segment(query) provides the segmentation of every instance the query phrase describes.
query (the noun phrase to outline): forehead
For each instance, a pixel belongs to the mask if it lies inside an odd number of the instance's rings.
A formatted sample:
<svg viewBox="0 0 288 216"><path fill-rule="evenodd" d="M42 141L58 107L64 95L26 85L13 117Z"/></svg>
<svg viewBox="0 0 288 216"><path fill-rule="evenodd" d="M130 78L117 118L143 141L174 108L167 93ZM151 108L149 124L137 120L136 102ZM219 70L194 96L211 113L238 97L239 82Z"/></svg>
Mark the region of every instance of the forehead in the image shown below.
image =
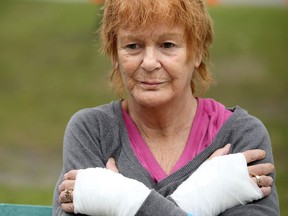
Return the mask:
<svg viewBox="0 0 288 216"><path fill-rule="evenodd" d="M120 28L118 31L118 38L123 38L121 39L130 38L140 38L155 37L159 38L160 37L166 37L171 38L169 37L177 38L181 39L184 38L184 27L180 25L176 25L172 26L171 25L167 25L164 23L161 23L157 24L152 24L148 26L143 29L127 28Z"/></svg>

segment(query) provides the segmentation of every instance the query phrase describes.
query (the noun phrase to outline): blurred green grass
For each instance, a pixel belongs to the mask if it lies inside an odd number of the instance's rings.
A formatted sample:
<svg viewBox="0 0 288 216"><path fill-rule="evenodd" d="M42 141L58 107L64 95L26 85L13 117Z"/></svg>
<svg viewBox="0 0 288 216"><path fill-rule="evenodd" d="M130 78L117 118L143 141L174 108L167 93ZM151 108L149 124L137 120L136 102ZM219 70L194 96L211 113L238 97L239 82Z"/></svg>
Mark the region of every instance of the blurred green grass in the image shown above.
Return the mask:
<svg viewBox="0 0 288 216"><path fill-rule="evenodd" d="M287 184L288 174L287 160L288 146L285 144L288 137L288 114L287 116L288 104L287 96L288 90L288 69L287 65L288 55L288 8L274 7L222 7L211 9L211 14L214 20L215 30L215 41L212 49L211 60L213 64L211 68L218 82L217 86L209 91L208 96L214 97L228 106L239 105L262 120L268 129L271 138L277 175L276 180L280 202L281 215L288 215L288 189Z"/></svg>
<svg viewBox="0 0 288 216"><path fill-rule="evenodd" d="M115 98L108 88L108 73L110 66L109 61L98 53L99 44L95 32L98 25L99 9L96 5L75 3L71 4L24 1L11 1L5 0L0 2L0 164L1 173L0 178L0 202L36 204L51 205L53 188L61 168L62 140L65 127L71 115L81 108L94 106L111 101ZM258 117L264 122L268 129L272 140L277 174L276 182L280 200L282 216L288 214L288 207L284 204L288 203L287 170L287 159L288 147L285 142L288 137L288 117L287 113L288 71L287 65L288 53L288 9L279 7L217 7L209 9L215 26L215 41L211 50L211 68L218 82L217 86L211 88L207 96L215 98L228 106L239 105Z"/></svg>

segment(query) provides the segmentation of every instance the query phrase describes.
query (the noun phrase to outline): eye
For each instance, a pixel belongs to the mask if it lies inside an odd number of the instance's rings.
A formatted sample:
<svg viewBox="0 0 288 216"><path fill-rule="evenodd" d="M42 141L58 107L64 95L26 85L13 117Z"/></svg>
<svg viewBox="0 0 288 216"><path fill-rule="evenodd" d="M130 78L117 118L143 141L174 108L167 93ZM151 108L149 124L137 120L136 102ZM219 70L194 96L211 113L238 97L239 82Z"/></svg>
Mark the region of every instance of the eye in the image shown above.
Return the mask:
<svg viewBox="0 0 288 216"><path fill-rule="evenodd" d="M165 43L161 44L161 47L167 49L175 47L175 44L171 42L163 42Z"/></svg>
<svg viewBox="0 0 288 216"><path fill-rule="evenodd" d="M129 44L125 47L132 50L139 48L139 45L135 43L131 44Z"/></svg>

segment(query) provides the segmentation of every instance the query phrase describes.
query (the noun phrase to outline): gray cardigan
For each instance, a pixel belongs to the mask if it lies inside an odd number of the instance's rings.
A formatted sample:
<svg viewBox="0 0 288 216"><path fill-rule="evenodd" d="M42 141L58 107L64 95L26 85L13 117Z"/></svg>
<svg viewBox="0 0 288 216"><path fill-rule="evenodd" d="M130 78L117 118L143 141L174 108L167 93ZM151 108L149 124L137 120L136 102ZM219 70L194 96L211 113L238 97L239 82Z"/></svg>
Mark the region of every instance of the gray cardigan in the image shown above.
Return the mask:
<svg viewBox="0 0 288 216"><path fill-rule="evenodd" d="M73 169L78 169L92 167L105 167L106 162L110 157L114 157L120 173L127 177L143 182L148 188L153 189L137 213L136 216L187 216L187 213L180 209L168 196L186 179L216 150L225 146L228 142L232 145L231 149L232 153L242 152L249 149L261 148L267 152L266 158L260 162L268 162L273 163L273 158L270 140L267 131L261 122L256 118L250 115L244 110L238 107L231 109L234 113L225 123L218 133L212 144L210 145L191 161L183 167L158 183L154 182L147 171L140 164L131 147L121 110L121 101L111 102L111 103L94 108L83 109L75 114L70 120L65 131L63 155L63 169L55 188L53 208L53 215L71 215L62 211L58 201L59 194L57 189L62 180L65 173ZM280 215L278 198L275 185L273 185L272 192L269 196L258 201L244 205L237 206L228 210L221 214L224 216L236 215L255 216L272 216ZM271 176L275 179L275 173Z"/></svg>

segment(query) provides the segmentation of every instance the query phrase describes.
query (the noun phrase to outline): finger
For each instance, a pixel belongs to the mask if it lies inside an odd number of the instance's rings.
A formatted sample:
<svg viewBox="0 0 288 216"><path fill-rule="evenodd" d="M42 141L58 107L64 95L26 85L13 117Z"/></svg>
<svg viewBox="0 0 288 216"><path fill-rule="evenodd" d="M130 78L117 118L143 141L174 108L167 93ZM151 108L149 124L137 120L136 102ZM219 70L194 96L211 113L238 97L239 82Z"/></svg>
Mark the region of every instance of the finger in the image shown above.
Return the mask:
<svg viewBox="0 0 288 216"><path fill-rule="evenodd" d="M74 190L75 180L64 180L59 186L59 192L64 191L66 189L70 190Z"/></svg>
<svg viewBox="0 0 288 216"><path fill-rule="evenodd" d="M62 208L65 212L74 213L74 207L73 203L63 203L61 206Z"/></svg>
<svg viewBox="0 0 288 216"><path fill-rule="evenodd" d="M270 174L273 173L275 168L273 164L269 163L265 163L261 164L258 164L250 166L248 166L248 169L249 175L253 176L257 175L260 176L265 175L265 176Z"/></svg>
<svg viewBox="0 0 288 216"><path fill-rule="evenodd" d="M264 150L258 149L254 149L252 150L248 150L244 152L243 153L244 157L245 156L247 163L247 164L252 162L264 159L266 156L266 152Z"/></svg>
<svg viewBox="0 0 288 216"><path fill-rule="evenodd" d="M64 173L63 180L75 180L76 179L77 171L78 170L72 170L70 171L65 174Z"/></svg>
<svg viewBox="0 0 288 216"><path fill-rule="evenodd" d="M106 168L113 171L117 173L119 173L119 171L116 165L115 159L113 158L109 158L109 159L106 164Z"/></svg>
<svg viewBox="0 0 288 216"><path fill-rule="evenodd" d="M208 160L218 156L221 156L229 154L231 146L231 144L228 144L224 146L224 147L217 150L210 156Z"/></svg>
<svg viewBox="0 0 288 216"><path fill-rule="evenodd" d="M73 202L73 190L69 190L69 194L67 197L66 191L62 191L59 196L58 199L59 202L62 203L69 203Z"/></svg>
<svg viewBox="0 0 288 216"><path fill-rule="evenodd" d="M273 182L273 178L269 176L259 176L260 180L260 184L259 181L257 181L256 177L252 177L253 181L260 187L268 187L272 186Z"/></svg>
<svg viewBox="0 0 288 216"><path fill-rule="evenodd" d="M264 196L265 197L269 195L271 193L272 189L271 187L262 187L261 190Z"/></svg>

